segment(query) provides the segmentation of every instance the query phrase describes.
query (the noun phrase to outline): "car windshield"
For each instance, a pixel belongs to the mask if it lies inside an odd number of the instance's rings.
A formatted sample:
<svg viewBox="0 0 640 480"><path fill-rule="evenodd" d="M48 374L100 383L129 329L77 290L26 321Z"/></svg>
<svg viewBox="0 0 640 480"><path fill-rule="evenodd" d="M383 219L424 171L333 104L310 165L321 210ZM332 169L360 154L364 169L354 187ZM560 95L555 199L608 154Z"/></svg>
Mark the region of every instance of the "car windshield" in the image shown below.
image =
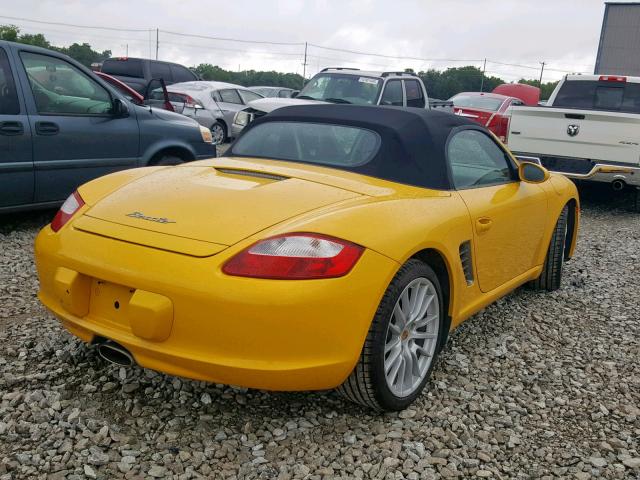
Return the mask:
<svg viewBox="0 0 640 480"><path fill-rule="evenodd" d="M455 107L478 109L490 111L497 111L503 103L503 99L478 95L457 95L452 98Z"/></svg>
<svg viewBox="0 0 640 480"><path fill-rule="evenodd" d="M376 155L381 143L379 135L371 130L355 127L324 123L273 121L261 124L250 129L235 142L231 150L231 155L269 158L316 164L321 164L346 168L362 165L369 161Z"/></svg>
<svg viewBox="0 0 640 480"><path fill-rule="evenodd" d="M363 105L370 105L375 104L378 96L381 84L381 80L373 77L331 73L321 73L312 78L307 85L303 88L298 97L329 101L336 103L347 103Z"/></svg>

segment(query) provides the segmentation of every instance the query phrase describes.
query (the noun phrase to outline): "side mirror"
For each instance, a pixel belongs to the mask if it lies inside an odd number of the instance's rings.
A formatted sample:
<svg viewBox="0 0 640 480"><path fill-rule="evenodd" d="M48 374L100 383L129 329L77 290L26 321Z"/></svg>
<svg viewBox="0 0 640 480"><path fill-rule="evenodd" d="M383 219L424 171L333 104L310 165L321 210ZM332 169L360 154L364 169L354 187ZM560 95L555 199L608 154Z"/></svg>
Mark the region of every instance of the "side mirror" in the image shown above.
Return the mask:
<svg viewBox="0 0 640 480"><path fill-rule="evenodd" d="M519 164L518 171L520 180L524 182L538 184L536 183L541 183L549 179L550 175L549 171L540 165L534 163L528 162L522 162Z"/></svg>
<svg viewBox="0 0 640 480"><path fill-rule="evenodd" d="M292 92L290 99L291 98L296 98L299 94L301 92L297 91L296 91Z"/></svg>
<svg viewBox="0 0 640 480"><path fill-rule="evenodd" d="M119 98L115 98L112 103L112 115L117 118L121 118L129 116L129 110L125 102Z"/></svg>

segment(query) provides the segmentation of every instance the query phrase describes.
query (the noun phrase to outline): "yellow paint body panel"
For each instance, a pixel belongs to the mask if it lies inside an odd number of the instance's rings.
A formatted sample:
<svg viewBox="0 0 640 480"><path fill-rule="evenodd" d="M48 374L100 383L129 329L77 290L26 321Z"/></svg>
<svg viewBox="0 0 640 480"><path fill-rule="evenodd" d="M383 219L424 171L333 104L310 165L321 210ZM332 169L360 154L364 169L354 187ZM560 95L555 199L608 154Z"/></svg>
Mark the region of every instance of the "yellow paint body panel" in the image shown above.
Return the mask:
<svg viewBox="0 0 640 480"><path fill-rule="evenodd" d="M112 339L127 348L141 366L172 374L222 383L277 390L325 389L337 386L349 375L359 356L367 331L385 290L403 263L426 250L436 251L446 264L450 287L449 312L451 327L540 273L553 228L563 206L578 197L572 182L556 175L539 185L516 183L501 186L449 192L433 191L327 168L271 160L219 158L171 168L162 167L121 172L88 183L78 190L87 204L56 234L47 225L36 238L36 262L40 279L39 298L73 334L88 342L101 338ZM227 260L259 239L286 232L316 232L337 237L365 246L365 252L350 273L344 277L320 280L271 280L226 276L221 269ZM466 284L458 249L466 240L473 244L475 282ZM127 215L137 211L154 221ZM174 223L160 223L159 217Z"/></svg>

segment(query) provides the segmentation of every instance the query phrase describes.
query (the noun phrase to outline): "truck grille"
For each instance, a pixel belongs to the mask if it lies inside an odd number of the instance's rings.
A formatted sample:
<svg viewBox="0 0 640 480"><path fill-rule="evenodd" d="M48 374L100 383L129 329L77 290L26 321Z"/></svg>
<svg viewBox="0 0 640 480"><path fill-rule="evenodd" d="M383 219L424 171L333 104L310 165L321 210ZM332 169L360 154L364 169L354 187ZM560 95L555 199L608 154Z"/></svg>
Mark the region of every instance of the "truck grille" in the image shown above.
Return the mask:
<svg viewBox="0 0 640 480"><path fill-rule="evenodd" d="M541 156L540 159L543 166L551 171L565 173L585 174L590 172L594 166L593 160L583 159L548 156Z"/></svg>

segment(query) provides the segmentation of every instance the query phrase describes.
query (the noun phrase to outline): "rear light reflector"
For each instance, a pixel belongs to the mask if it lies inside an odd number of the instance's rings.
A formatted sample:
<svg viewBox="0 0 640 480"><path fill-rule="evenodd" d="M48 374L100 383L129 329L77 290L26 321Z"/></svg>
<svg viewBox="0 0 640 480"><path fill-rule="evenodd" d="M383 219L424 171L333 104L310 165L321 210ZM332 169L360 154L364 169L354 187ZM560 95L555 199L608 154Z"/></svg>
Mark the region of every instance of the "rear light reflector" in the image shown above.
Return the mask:
<svg viewBox="0 0 640 480"><path fill-rule="evenodd" d="M599 81L618 82L626 82L628 77L624 76L603 75L599 77Z"/></svg>
<svg viewBox="0 0 640 480"><path fill-rule="evenodd" d="M51 223L51 227L54 232L59 231L73 216L85 203L79 193L75 191L67 198L55 216Z"/></svg>
<svg viewBox="0 0 640 480"><path fill-rule="evenodd" d="M312 233L292 233L275 236L258 242L231 258L223 267L223 272L229 275L257 278L280 279L309 279L332 278L343 276L349 273L360 257L365 248L350 242L324 235Z"/></svg>

